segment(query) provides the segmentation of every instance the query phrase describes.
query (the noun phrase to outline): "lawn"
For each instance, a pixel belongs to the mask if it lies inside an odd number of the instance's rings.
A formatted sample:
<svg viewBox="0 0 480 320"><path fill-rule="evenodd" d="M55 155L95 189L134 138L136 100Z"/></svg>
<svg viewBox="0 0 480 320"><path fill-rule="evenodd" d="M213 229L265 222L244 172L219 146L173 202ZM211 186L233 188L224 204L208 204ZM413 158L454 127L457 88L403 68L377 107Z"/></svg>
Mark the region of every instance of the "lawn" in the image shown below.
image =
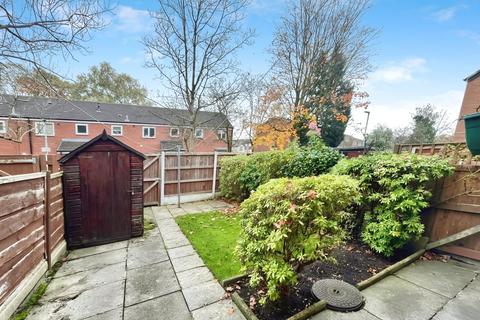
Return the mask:
<svg viewBox="0 0 480 320"><path fill-rule="evenodd" d="M222 280L240 274L240 264L238 258L233 254L240 231L240 220L238 216L234 217L230 217L218 212L209 212L207 213L187 215L176 218L176 221L184 233L217 279Z"/></svg>

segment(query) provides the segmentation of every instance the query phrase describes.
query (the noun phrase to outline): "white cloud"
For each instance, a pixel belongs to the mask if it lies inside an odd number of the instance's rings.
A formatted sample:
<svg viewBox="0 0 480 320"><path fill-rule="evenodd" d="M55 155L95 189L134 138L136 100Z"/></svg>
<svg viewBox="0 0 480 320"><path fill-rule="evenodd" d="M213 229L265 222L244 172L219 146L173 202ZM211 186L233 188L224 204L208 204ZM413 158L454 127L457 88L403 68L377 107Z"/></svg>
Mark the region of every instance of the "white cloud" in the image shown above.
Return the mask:
<svg viewBox="0 0 480 320"><path fill-rule="evenodd" d="M369 78L370 81L377 82L385 82L389 83L404 82L410 81L414 79L414 74L425 71L426 59L415 57L417 58L409 58L397 63L393 63L382 67L373 72Z"/></svg>
<svg viewBox="0 0 480 320"><path fill-rule="evenodd" d="M450 20L454 18L456 14L460 9L464 8L464 6L453 6L451 7L445 8L434 12L432 13L432 17L439 22L445 22Z"/></svg>
<svg viewBox="0 0 480 320"><path fill-rule="evenodd" d="M461 90L449 90L449 91L408 99L396 99L392 96L391 101L375 101L375 95L372 91L372 102L368 109L371 113L368 128L369 132L374 129L377 125L382 124L394 129L406 127L411 123L411 115L415 110L415 108L431 103L439 110L446 110L448 122L454 127L460 110L464 92ZM366 117L363 109L352 110L353 121L347 129L346 133L361 137L358 128L364 129Z"/></svg>
<svg viewBox="0 0 480 320"><path fill-rule="evenodd" d="M117 29L124 32L133 33L140 33L145 32L151 29L152 25L152 20L148 11L146 10L141 10L132 8L132 7L120 5L117 9L115 13L115 22Z"/></svg>

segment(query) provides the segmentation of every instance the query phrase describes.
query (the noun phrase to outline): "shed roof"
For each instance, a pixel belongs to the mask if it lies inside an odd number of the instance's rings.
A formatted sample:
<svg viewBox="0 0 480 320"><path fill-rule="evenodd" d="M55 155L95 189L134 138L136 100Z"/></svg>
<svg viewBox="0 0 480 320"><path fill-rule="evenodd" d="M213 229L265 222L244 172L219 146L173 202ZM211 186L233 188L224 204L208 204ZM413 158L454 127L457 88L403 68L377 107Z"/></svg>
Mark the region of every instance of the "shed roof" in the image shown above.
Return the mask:
<svg viewBox="0 0 480 320"><path fill-rule="evenodd" d="M472 74L468 76L463 80L465 81L470 81L475 79L480 76L480 69L478 70Z"/></svg>
<svg viewBox="0 0 480 320"><path fill-rule="evenodd" d="M134 123L160 125L181 126L190 126L190 116L187 110L183 109L165 108L160 107L109 103L86 101L76 101L57 98L36 97L24 96L0 95L0 117L13 117L56 120L93 121L103 122L122 123ZM200 111L197 115L196 122L197 126L211 128L221 128L232 127L227 117L223 114L218 112Z"/></svg>
<svg viewBox="0 0 480 320"><path fill-rule="evenodd" d="M87 142L76 148L66 155L60 158L58 161L63 164L72 158L76 155L95 143L100 140L105 141L109 140L110 141L121 146L127 150L131 152L144 159L146 159L145 155L127 145L120 141L107 134L105 130L103 130L102 134L99 135Z"/></svg>

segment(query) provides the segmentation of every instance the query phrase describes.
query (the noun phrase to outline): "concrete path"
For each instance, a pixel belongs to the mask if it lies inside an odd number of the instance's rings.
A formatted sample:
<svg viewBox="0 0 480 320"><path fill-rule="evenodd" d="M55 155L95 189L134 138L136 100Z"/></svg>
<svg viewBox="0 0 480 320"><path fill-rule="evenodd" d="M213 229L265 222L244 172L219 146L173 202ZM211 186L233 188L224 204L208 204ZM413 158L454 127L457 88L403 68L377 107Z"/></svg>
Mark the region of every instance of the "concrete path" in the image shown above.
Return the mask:
<svg viewBox="0 0 480 320"><path fill-rule="evenodd" d="M366 289L362 292L367 300L365 306L361 311L350 313L341 313L328 310L320 313L313 317L314 320L341 320L345 319L362 320L442 320L475 320L480 319L480 265L463 264L452 260L446 263L437 261L418 261Z"/></svg>
<svg viewBox="0 0 480 320"><path fill-rule="evenodd" d="M202 211L208 211L229 206L222 201L206 201L183 205L180 209L175 206L146 208L145 213L146 217L156 222L157 228L150 231L143 237L105 245L77 250L70 253L67 260L57 273L40 302L32 311L27 319L31 320L60 319L78 320L83 319L99 320L198 319L244 319L240 312L230 299L225 299L225 292L209 271L174 221L173 216Z"/></svg>

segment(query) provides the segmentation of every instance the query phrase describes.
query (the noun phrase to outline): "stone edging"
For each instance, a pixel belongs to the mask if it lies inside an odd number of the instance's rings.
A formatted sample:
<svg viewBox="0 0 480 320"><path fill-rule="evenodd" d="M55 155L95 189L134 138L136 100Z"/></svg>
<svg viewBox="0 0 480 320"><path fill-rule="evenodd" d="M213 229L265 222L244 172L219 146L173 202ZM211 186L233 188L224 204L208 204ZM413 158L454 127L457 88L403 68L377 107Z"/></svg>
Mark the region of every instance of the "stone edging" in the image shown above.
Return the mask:
<svg viewBox="0 0 480 320"><path fill-rule="evenodd" d="M425 253L426 249L421 249L390 266L373 276L357 284L356 286L359 290L363 290L415 261ZM320 300L305 309L290 317L286 320L304 320L326 309L326 301ZM236 292L232 295L232 299L247 320L258 320L258 319L242 298ZM245 274L227 279L222 282L222 286L228 285L246 276Z"/></svg>

